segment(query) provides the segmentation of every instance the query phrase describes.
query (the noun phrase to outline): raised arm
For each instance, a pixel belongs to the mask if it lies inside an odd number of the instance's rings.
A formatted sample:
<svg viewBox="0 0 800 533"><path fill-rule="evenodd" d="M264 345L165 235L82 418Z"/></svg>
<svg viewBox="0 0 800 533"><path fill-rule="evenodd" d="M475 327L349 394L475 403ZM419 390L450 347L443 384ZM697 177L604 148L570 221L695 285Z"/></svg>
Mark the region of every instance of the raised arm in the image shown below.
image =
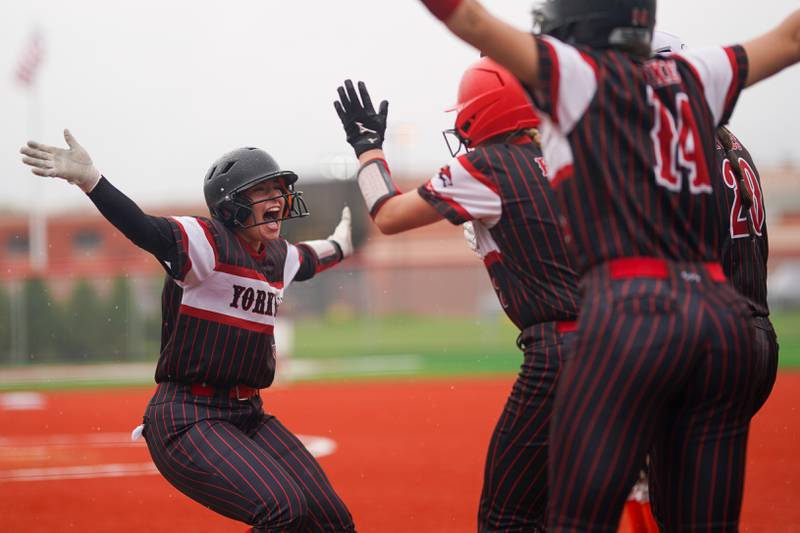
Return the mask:
<svg viewBox="0 0 800 533"><path fill-rule="evenodd" d="M527 86L534 88L539 86L538 67L539 58L537 48L531 35L508 24L489 13L477 0L421 0L432 13L438 18L457 36L506 68Z"/></svg>
<svg viewBox="0 0 800 533"><path fill-rule="evenodd" d="M351 81L347 80L343 86L338 88L339 100L333 103L347 135L347 140L353 147L361 165L358 174L358 183L371 217L383 234L394 234L439 221L442 217L433 207L422 199L416 191L401 193L392 179L382 146L385 133L389 102L383 101L376 112L363 81L358 84L360 97Z"/></svg>
<svg viewBox="0 0 800 533"><path fill-rule="evenodd" d="M69 148L65 149L31 141L19 150L24 156L22 160L36 176L59 178L77 186L86 193L101 213L106 218L135 244L163 261L171 261L175 254L176 242L168 221L162 218L147 215L131 200L100 175L88 153L76 140L69 131L65 130L63 135Z"/></svg>
<svg viewBox="0 0 800 533"><path fill-rule="evenodd" d="M294 279L298 281L304 281L310 279L316 274L336 265L353 254L351 214L349 207L345 206L342 211L341 219L335 228L332 234L325 239L316 240L297 243L298 252L303 256L300 269Z"/></svg>
<svg viewBox="0 0 800 533"><path fill-rule="evenodd" d="M431 205L420 197L415 189L401 194L397 189L398 194L392 196L380 205L373 216L373 220L383 234L390 235L400 233L440 221L442 217ZM359 171L359 183L370 174L376 181L391 180L385 160L385 155L382 149L374 149L359 155L360 168L366 172L364 176ZM384 168L387 173L379 178L374 174L384 172Z"/></svg>
<svg viewBox="0 0 800 533"><path fill-rule="evenodd" d="M749 63L749 72L746 86L751 86L763 80L800 61L800 10L796 10L790 15L777 27L771 31L755 39L744 44L744 48L747 54Z"/></svg>

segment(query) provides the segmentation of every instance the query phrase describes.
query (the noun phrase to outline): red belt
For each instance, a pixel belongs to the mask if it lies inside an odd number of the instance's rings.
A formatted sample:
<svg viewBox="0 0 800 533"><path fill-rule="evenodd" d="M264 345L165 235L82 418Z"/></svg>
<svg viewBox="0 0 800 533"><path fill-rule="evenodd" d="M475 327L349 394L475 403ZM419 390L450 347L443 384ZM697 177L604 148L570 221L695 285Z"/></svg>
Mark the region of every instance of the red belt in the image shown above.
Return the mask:
<svg viewBox="0 0 800 533"><path fill-rule="evenodd" d="M559 333L575 332L577 329L577 321L560 321L556 323L556 331Z"/></svg>
<svg viewBox="0 0 800 533"><path fill-rule="evenodd" d="M628 258L619 258L608 261L611 279L621 279L643 277L661 279L666 279L670 277L670 265L674 268L681 268L679 264L675 264L663 259L647 257L632 257ZM721 265L716 262L708 262L704 263L699 263L711 279L718 282L725 282L727 279Z"/></svg>
<svg viewBox="0 0 800 533"><path fill-rule="evenodd" d="M259 396L260 389L242 385L235 385L231 387L221 388L209 386L204 383L196 383L190 385L190 392L195 395L199 396L210 397L218 395L222 395L239 400L246 400L254 397Z"/></svg>

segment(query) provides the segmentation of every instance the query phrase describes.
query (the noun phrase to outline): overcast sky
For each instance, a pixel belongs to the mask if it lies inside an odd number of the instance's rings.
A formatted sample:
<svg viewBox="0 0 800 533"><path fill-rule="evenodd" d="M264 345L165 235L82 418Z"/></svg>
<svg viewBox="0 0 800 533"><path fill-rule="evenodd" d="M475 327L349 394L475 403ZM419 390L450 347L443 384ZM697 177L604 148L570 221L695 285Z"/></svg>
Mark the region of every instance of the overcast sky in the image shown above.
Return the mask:
<svg viewBox="0 0 800 533"><path fill-rule="evenodd" d="M47 143L62 143L61 130L68 126L93 156L96 166L124 191L143 205L202 202L201 180L210 164L225 151L249 144L267 149L283 166L307 175L331 174L331 158L352 155L332 106L336 88L346 76L366 81L375 101L389 99L390 138L386 148L393 169L428 175L449 159L440 131L451 126L453 117L442 112L453 103L462 69L477 57L475 52L455 39L415 0L229 0L223 3L180 0L99 1L7 0L0 9L0 179L4 180L0 205L24 209L37 195L50 210L90 205L77 188L47 180L37 188L34 177L19 163L18 148L32 133ZM800 68L796 67L744 93L731 125L762 165L790 160L800 165L800 100ZM742 0L661 0L658 27L681 35L693 46L737 43L772 28L799 3L795 0L770 0L758 3ZM31 119L30 96L14 79L14 71L34 27L42 29L47 53L36 83L39 119ZM522 28L529 29L531 0L484 0L489 10Z"/></svg>

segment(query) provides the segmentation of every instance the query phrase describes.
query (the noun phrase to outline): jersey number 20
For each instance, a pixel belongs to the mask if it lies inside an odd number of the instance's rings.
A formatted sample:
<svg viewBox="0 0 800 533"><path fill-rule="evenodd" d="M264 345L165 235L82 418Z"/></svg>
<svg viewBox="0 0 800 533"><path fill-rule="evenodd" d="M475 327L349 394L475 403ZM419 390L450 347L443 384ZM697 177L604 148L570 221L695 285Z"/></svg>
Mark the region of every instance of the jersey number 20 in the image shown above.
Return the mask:
<svg viewBox="0 0 800 533"><path fill-rule="evenodd" d="M648 86L648 102L654 109L654 124L651 135L655 151L655 177L658 184L674 192L680 192L682 187L681 170L685 171L689 182L690 192L694 194L711 193L712 188L706 160L696 122L692 112L687 94L680 92L676 95L677 120L663 104L652 88Z"/></svg>
<svg viewBox="0 0 800 533"><path fill-rule="evenodd" d="M727 158L723 160L722 171L723 179L726 186L734 191L734 200L730 215L730 232L733 239L746 237L750 236L746 212L742 202L742 192L739 187L730 162ZM763 205L762 192L753 169L745 158L739 158L738 163L744 179L744 183L749 192L752 199L752 205L749 211L756 235L761 237L765 216Z"/></svg>

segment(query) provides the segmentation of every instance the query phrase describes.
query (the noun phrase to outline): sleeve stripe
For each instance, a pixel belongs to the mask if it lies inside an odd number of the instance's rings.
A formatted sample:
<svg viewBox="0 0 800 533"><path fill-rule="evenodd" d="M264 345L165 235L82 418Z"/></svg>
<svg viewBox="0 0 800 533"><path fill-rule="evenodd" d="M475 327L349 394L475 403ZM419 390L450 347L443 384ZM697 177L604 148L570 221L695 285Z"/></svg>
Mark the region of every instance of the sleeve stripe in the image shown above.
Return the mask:
<svg viewBox="0 0 800 533"><path fill-rule="evenodd" d="M540 40L547 48L549 57L551 64L550 82L551 86L550 93L552 101L550 102L551 112L550 116L554 124L559 125L559 116L558 112L559 106L560 75L559 68L559 60L555 48L551 43L544 39Z"/></svg>
<svg viewBox="0 0 800 533"><path fill-rule="evenodd" d="M288 287L291 282L293 281L299 270L301 265L300 254L297 247L287 242L286 244L287 248L284 266L284 274L283 278L284 287Z"/></svg>
<svg viewBox="0 0 800 533"><path fill-rule="evenodd" d="M454 158L423 186L418 190L421 196L445 218L454 224L460 224L467 220L497 220L502 214L502 200L499 187L491 174L484 174L476 170L476 166L491 173L491 166L475 158L484 157L482 148L467 155Z"/></svg>
<svg viewBox="0 0 800 533"><path fill-rule="evenodd" d="M196 219L198 223L203 230L205 236L209 245L213 251L214 255L214 268L216 268L219 263L219 258L217 249L215 245L213 237L211 233L210 229L204 221L199 219Z"/></svg>
<svg viewBox="0 0 800 533"><path fill-rule="evenodd" d="M191 270L192 264L191 259L189 255L189 242L187 234L181 222L175 217L170 217L176 224L182 236L181 246L186 257L186 260L182 270L179 275L179 279L185 279L187 273Z"/></svg>
<svg viewBox="0 0 800 533"><path fill-rule="evenodd" d="M479 182L498 196L500 196L500 192L496 183L488 178L475 167L464 154L457 159L462 166L475 180Z"/></svg>
<svg viewBox="0 0 800 533"><path fill-rule="evenodd" d="M578 51L581 57L592 69L594 73L595 79L596 81L599 80L599 68L595 59L583 51Z"/></svg>
<svg viewBox="0 0 800 533"><path fill-rule="evenodd" d="M708 107L712 114L715 126L726 122L735 104L744 82L742 78L746 76L746 61L740 62L739 53L740 47L727 48L719 47L710 47L686 51L676 58L689 67L693 76L697 81L702 89Z"/></svg>
<svg viewBox="0 0 800 533"><path fill-rule="evenodd" d="M704 95L706 92L704 85L703 78L701 77L699 72L693 63L690 59L679 54L672 54L671 58L680 60L686 65L688 66L697 80Z"/></svg>
<svg viewBox="0 0 800 533"><path fill-rule="evenodd" d="M484 258L484 263L487 268L492 266L497 263L501 262L502 258L501 254L497 250L493 250L488 253Z"/></svg>
<svg viewBox="0 0 800 533"><path fill-rule="evenodd" d="M437 198L448 205L462 218L466 221L473 220L474 218L468 211L457 202L451 198L440 194L437 191L429 189L432 194Z"/></svg>
<svg viewBox="0 0 800 533"><path fill-rule="evenodd" d="M582 118L597 95L602 77L599 72L597 63L586 53L549 36L541 39L545 46L538 49L546 55L540 59L541 70L540 78L547 88L540 88L538 93L551 93L545 95L544 104L549 99L550 108L543 111L549 115L552 123L564 134L568 134Z"/></svg>
<svg viewBox="0 0 800 533"><path fill-rule="evenodd" d="M732 74L731 82L726 95L723 114L727 110L731 109L735 99L738 94L740 89L738 81L739 81L739 66L737 58L733 49L731 48L725 48L725 51L730 63Z"/></svg>
<svg viewBox="0 0 800 533"><path fill-rule="evenodd" d="M180 281L185 284L192 285L204 280L213 272L216 265L216 252L213 239L207 232L199 218L182 216L173 218L187 238L187 262L190 266L185 275Z"/></svg>

